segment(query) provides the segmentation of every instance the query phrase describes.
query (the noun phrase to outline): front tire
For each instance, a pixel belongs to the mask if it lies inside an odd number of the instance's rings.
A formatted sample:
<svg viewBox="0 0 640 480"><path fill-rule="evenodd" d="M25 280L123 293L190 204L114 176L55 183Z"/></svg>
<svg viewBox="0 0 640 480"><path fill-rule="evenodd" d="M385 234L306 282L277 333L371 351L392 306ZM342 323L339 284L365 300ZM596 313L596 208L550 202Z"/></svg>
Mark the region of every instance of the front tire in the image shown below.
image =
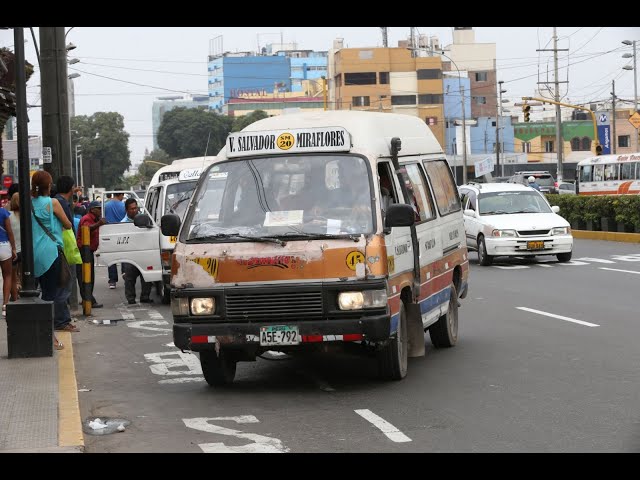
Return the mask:
<svg viewBox="0 0 640 480"><path fill-rule="evenodd" d="M485 266L491 265L493 261L493 257L487 254L486 246L484 236L479 236L477 244L478 244L477 250L478 252L478 261L480 265Z"/></svg>
<svg viewBox="0 0 640 480"><path fill-rule="evenodd" d="M556 255L559 262L564 263L568 262L571 260L572 256L572 252L570 251L571 252L560 253Z"/></svg>
<svg viewBox="0 0 640 480"><path fill-rule="evenodd" d="M407 321L404 303L401 302L399 323L395 337L390 338L387 345L383 349L378 352L378 364L381 378L388 380L400 380L406 377L408 365L408 350Z"/></svg>
<svg viewBox="0 0 640 480"><path fill-rule="evenodd" d="M452 283L450 286L450 296L448 309L446 314L441 316L438 321L429 328L430 337L435 348L445 348L452 347L457 343L458 335L458 297L455 285Z"/></svg>
<svg viewBox="0 0 640 480"><path fill-rule="evenodd" d="M231 358L228 352L221 348L218 355L215 351L204 351L200 352L200 361L204 377L208 384L213 387L230 385L233 381L235 377L237 362Z"/></svg>

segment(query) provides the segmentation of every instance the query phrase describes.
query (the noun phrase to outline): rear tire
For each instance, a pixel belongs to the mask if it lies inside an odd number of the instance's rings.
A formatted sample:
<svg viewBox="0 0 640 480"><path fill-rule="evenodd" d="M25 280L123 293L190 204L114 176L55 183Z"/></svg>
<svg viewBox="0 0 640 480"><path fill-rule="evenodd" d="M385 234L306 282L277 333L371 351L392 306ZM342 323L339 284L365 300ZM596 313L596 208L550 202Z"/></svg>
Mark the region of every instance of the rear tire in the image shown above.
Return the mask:
<svg viewBox="0 0 640 480"><path fill-rule="evenodd" d="M230 385L233 381L235 377L237 362L231 358L228 352L221 348L219 354L214 351L204 351L200 352L200 361L204 377L208 384L213 387Z"/></svg>
<svg viewBox="0 0 640 480"><path fill-rule="evenodd" d="M458 297L455 285L452 283L450 286L450 296L448 309L446 314L441 316L438 321L429 328L430 337L435 348L445 348L452 347L457 343L458 335Z"/></svg>
<svg viewBox="0 0 640 480"><path fill-rule="evenodd" d="M377 359L381 378L387 380L401 380L406 376L408 365L408 342L407 321L404 303L401 302L400 315L398 325L398 329L395 336L390 338L386 346L378 352Z"/></svg>
<svg viewBox="0 0 640 480"><path fill-rule="evenodd" d="M165 285L163 290L162 299L162 303L165 304L165 305L170 303L170 287L169 287Z"/></svg>
<svg viewBox="0 0 640 480"><path fill-rule="evenodd" d="M572 256L572 252L567 252L565 253L560 253L556 255L559 262L563 263L568 262L571 260Z"/></svg>
<svg viewBox="0 0 640 480"><path fill-rule="evenodd" d="M485 241L484 236L480 235L478 239L478 261L480 265L485 266L491 265L493 261L493 257L487 254Z"/></svg>

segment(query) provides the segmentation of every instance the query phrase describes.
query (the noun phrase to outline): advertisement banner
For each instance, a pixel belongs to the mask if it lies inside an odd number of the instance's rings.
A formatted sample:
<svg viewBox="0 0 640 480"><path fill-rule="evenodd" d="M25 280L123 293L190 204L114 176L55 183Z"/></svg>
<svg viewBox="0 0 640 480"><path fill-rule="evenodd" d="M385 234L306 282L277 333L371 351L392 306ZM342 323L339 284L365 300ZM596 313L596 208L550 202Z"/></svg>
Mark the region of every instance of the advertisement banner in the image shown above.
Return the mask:
<svg viewBox="0 0 640 480"><path fill-rule="evenodd" d="M487 174L493 171L494 169L493 157L488 157L480 161L474 162L475 174L476 178Z"/></svg>
<svg viewBox="0 0 640 480"><path fill-rule="evenodd" d="M596 113L596 122L598 134L598 140L603 149L602 154L611 154L611 128L610 123L609 116L608 112L600 111Z"/></svg>

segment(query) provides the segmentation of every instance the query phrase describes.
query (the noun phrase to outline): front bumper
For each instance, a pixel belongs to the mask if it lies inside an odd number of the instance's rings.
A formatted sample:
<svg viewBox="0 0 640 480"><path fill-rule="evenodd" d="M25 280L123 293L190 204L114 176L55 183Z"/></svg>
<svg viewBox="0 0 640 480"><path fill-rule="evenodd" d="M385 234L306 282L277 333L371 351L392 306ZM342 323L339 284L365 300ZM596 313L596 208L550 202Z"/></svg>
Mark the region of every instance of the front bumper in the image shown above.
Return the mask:
<svg viewBox="0 0 640 480"><path fill-rule="evenodd" d="M561 253L567 253L572 251L573 243L573 237L570 235L558 235L556 236L515 237L502 238L490 237L485 237L485 242L487 254L491 256L522 256L545 255L555 255ZM531 250L528 247L528 242L535 242L540 241L544 242L544 248Z"/></svg>
<svg viewBox="0 0 640 480"><path fill-rule="evenodd" d="M175 323L173 327L174 346L184 350L200 351L213 349L218 345L238 347L260 347L259 336L261 326L286 324L297 326L303 341L296 348L304 347L305 344L316 344L320 342L365 340L374 342L383 341L390 337L390 314L375 316L368 316L359 318L304 321L292 321L260 323Z"/></svg>

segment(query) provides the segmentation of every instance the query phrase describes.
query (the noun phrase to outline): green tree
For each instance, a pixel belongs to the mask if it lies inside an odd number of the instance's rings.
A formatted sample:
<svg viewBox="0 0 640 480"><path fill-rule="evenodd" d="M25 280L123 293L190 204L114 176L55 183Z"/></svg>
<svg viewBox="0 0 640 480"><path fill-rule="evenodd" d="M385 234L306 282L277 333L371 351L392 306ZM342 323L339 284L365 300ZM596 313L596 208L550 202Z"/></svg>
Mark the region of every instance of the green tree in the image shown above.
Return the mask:
<svg viewBox="0 0 640 480"><path fill-rule="evenodd" d="M146 151L142 163L138 168L138 175L142 183L150 181L156 171L163 166L158 163L170 164L172 160L164 150L160 149L155 149L150 152ZM150 163L144 163L148 161Z"/></svg>
<svg viewBox="0 0 640 480"><path fill-rule="evenodd" d="M265 111L261 110L256 110L251 113L234 119L231 132L235 132L240 131L247 126L259 120L270 117Z"/></svg>
<svg viewBox="0 0 640 480"><path fill-rule="evenodd" d="M90 116L76 116L71 118L71 129L77 131L78 142L81 146L82 153L85 187L93 185L111 189L120 183L122 175L130 166L130 152L128 148L129 135L124 129L124 119L122 115L116 112L97 112Z"/></svg>
<svg viewBox="0 0 640 480"><path fill-rule="evenodd" d="M206 150L207 155L216 155L226 142L226 138L231 130L233 119L229 117L220 115L214 112L201 109L190 109L180 107L165 113L158 131L158 145L173 159L203 156Z"/></svg>

